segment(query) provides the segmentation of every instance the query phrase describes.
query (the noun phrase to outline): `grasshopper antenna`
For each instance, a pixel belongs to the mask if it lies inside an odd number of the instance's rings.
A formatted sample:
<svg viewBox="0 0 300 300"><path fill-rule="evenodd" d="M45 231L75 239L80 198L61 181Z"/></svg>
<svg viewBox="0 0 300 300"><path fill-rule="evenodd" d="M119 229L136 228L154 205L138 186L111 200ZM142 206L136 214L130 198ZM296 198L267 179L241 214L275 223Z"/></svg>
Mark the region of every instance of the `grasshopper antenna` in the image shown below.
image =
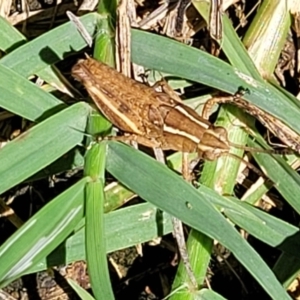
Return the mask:
<svg viewBox="0 0 300 300"><path fill-rule="evenodd" d="M232 153L225 153L223 154L231 157L237 159L245 164L250 170L254 171L257 175L266 179L269 180L264 173L252 164L240 157L239 156Z"/></svg>
<svg viewBox="0 0 300 300"><path fill-rule="evenodd" d="M230 142L230 146L232 146L238 149L242 149L246 151L253 152L261 153L276 154L281 155L290 154L294 154L294 152L293 150L289 148L279 149L267 149L251 147L244 146Z"/></svg>

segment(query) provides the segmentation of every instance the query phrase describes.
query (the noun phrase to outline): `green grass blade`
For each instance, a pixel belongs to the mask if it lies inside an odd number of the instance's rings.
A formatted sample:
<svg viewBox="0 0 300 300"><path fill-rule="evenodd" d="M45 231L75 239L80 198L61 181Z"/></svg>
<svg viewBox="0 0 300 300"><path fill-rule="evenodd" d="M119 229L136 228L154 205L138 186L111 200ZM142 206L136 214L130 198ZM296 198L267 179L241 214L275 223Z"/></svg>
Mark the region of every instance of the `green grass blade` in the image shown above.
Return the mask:
<svg viewBox="0 0 300 300"><path fill-rule="evenodd" d="M112 290L106 254L106 243L104 231L104 198L103 185L101 181L96 182L91 182L87 184L86 189L86 250L88 270L90 277L93 293L96 299L115 299Z"/></svg>
<svg viewBox="0 0 300 300"><path fill-rule="evenodd" d="M2 178L0 185L0 194L12 187L26 179L60 157L81 142L84 136L84 132L86 127L87 118L91 111L90 105L80 102L60 112L49 118L25 132L1 149L0 156L1 162L0 171Z"/></svg>
<svg viewBox="0 0 300 300"><path fill-rule="evenodd" d="M250 234L254 236L265 243L273 247L277 247L281 248L282 244L288 238L294 235L299 233L299 231L296 227L270 215L252 206L247 203L242 202L234 198L229 198L215 199L211 198L212 203L217 207L222 210L227 217L235 224L246 230ZM290 251L296 255L298 255L297 250L298 246L296 242L290 244Z"/></svg>
<svg viewBox="0 0 300 300"><path fill-rule="evenodd" d="M110 279L106 254L106 243L104 225L104 208L105 198L104 191L105 165L106 147L105 143L97 143L92 145L86 155L85 168L84 173L92 178L92 182L87 183L85 197L86 224L85 228L86 236L86 256L88 269L93 293L96 299L114 299Z"/></svg>
<svg viewBox="0 0 300 300"><path fill-rule="evenodd" d="M33 74L36 74L50 65L54 64L71 54L84 48L86 44L84 40L77 30L75 26L72 22L69 22L56 28L29 42L18 48L1 59L0 64L9 68L17 72L22 76L27 77ZM94 35L96 28L96 21L99 16L95 13L91 13L79 18L87 30L92 35Z"/></svg>
<svg viewBox="0 0 300 300"><path fill-rule="evenodd" d="M0 28L2 28L0 35L0 49L3 51L8 53L13 51L16 48L27 42L27 39L13 26L6 20L0 16ZM67 93L71 95L75 92L74 89L55 66L49 66L44 69L36 73L39 77L53 86L62 92ZM14 70L17 71L19 70Z"/></svg>
<svg viewBox="0 0 300 300"><path fill-rule="evenodd" d="M86 156L84 173L93 178L93 182L89 183L86 188L86 249L88 270L90 277L93 292L96 299L114 299L110 279L106 254L106 249L104 213L105 196L104 192L105 174L105 144L93 144ZM115 1L101 1L98 5L99 18L96 27L101 34L96 36L94 48L94 58L103 61L113 67L115 61L114 56L115 51L114 38L115 28L114 22L115 17L111 15L115 13L116 4ZM108 128L104 128L101 124L94 119L90 119L88 132L93 134L107 131Z"/></svg>
<svg viewBox="0 0 300 300"><path fill-rule="evenodd" d="M18 74L7 68L1 65L0 66L0 87L1 91L0 98L0 106L5 109L25 118L29 120L36 121L44 118L50 115L56 111L59 111L67 106L50 94L44 91Z"/></svg>
<svg viewBox="0 0 300 300"><path fill-rule="evenodd" d="M74 228L83 216L83 200L82 196L84 187L87 179L83 179L53 200L37 213L29 220L1 246L0 251L1 262L0 277L0 286L3 287L15 279L26 273L29 268L33 266L46 257L74 230Z"/></svg>
<svg viewBox="0 0 300 300"><path fill-rule="evenodd" d="M97 11L100 16L97 26L102 34L97 35L95 41L93 57L97 59L104 62L113 67L115 67L115 36L116 16L117 0L104 0L99 2Z"/></svg>
<svg viewBox="0 0 300 300"><path fill-rule="evenodd" d="M249 27L243 41L250 55L256 63L257 66L264 78L269 78L272 76L279 59L281 51L284 49L284 44L291 26L291 18L287 3L279 0L264 0L256 13L254 18Z"/></svg>
<svg viewBox="0 0 300 300"><path fill-rule="evenodd" d="M26 43L26 38L14 27L4 18L0 15L0 26L1 30L0 35L0 50L4 51L5 52L10 52L12 51L19 46L25 43Z"/></svg>

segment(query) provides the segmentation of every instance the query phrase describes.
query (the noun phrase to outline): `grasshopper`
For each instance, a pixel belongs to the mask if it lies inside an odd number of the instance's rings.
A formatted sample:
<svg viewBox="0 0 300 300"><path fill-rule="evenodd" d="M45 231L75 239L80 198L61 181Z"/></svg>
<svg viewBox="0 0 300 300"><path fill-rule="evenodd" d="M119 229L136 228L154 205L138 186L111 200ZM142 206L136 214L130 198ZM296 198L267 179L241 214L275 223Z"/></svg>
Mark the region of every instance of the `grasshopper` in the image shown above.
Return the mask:
<svg viewBox="0 0 300 300"><path fill-rule="evenodd" d="M99 109L116 127L129 134L128 136L120 136L115 138L121 141L135 141L144 146L168 150L181 151L185 153L197 152L199 157L212 161L225 154L229 154L230 146L237 146L228 140L226 128L215 126L199 115L192 109L165 93L155 91L154 89L124 76L108 66L91 58L87 58L78 62L72 69L72 75L83 84Z"/></svg>

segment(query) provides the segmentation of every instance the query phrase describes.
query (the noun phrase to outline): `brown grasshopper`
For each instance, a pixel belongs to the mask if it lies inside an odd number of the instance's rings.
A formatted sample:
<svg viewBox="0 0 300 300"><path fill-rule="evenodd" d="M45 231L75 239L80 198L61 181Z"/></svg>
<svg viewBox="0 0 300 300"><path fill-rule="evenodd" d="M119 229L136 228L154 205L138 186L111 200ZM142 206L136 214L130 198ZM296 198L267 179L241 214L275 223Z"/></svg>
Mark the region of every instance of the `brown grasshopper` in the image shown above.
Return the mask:
<svg viewBox="0 0 300 300"><path fill-rule="evenodd" d="M225 154L229 155L230 146L238 146L228 141L227 132L225 128L212 125L209 121L201 117L192 109L177 100L162 92L157 92L152 88L128 78L106 65L91 58L87 58L78 62L72 69L72 75L84 85L100 111L118 128L129 134L128 136L121 136L115 138L121 141L135 141L145 146L167 150L181 151L185 153L197 152L199 157L208 160L214 160ZM247 150L247 147L241 147Z"/></svg>

